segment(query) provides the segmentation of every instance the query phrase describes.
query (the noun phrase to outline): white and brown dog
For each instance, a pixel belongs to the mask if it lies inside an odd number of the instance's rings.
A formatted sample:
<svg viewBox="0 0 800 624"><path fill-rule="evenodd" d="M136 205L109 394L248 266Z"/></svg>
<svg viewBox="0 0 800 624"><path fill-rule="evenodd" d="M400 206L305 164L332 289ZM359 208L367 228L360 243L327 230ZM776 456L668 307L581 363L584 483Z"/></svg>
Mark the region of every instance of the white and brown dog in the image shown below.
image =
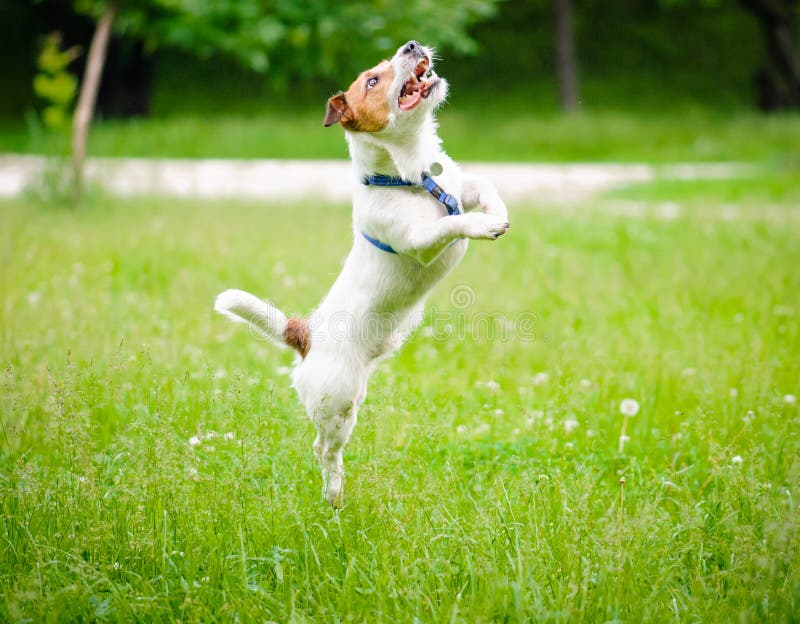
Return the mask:
<svg viewBox="0 0 800 624"><path fill-rule="evenodd" d="M269 303L241 290L227 290L217 297L214 309L236 320L248 322L273 339L300 352L292 376L294 386L318 432L313 448L322 465L324 497L335 507L343 504L343 452L356 422L358 406L365 400L367 380L380 358L397 349L422 318L423 304L428 293L465 255L469 238L494 240L509 228L507 210L491 183L463 174L441 147L432 111L447 97L447 82L433 72L432 51L412 40L398 49L393 58L361 73L346 92L330 97L324 126L338 123L345 129L356 181L353 204L354 244L337 279L317 310L307 318L289 318Z"/></svg>

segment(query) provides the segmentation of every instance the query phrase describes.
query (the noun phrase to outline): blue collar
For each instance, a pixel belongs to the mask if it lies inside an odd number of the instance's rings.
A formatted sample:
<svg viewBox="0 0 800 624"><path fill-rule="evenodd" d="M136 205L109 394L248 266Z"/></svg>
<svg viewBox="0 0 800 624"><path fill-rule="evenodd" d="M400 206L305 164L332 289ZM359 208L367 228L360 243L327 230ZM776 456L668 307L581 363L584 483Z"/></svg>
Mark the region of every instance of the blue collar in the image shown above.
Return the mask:
<svg viewBox="0 0 800 624"><path fill-rule="evenodd" d="M421 185L410 182L402 178L378 174L365 176L362 180L363 185L368 185L388 187L404 187L421 186L434 196L435 199L444 205L449 215L460 215L459 207L457 199L438 186L431 176L427 173L423 172L421 177L422 181ZM397 252L389 245L371 237L362 231L362 235L366 240L379 249L386 252L397 254Z"/></svg>

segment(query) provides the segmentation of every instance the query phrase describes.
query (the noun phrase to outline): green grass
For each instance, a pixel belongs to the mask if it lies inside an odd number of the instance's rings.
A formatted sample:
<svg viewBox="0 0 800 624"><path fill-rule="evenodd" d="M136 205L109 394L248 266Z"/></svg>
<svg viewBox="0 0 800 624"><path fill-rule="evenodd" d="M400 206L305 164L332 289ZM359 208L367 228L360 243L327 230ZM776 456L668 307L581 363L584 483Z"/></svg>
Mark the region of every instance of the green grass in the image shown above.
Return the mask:
<svg viewBox="0 0 800 624"><path fill-rule="evenodd" d="M572 116L536 109L523 98L507 98L500 102L468 99L461 102L456 94L440 114L441 132L449 153L459 160L525 161L625 161L629 162L738 161L799 165L800 115L766 116L743 112L726 115L692 107L663 114L597 111ZM90 134L89 153L96 156L129 156L251 158L346 158L347 153L340 128L322 128L323 104L316 108L284 108L251 115L185 116L97 123ZM53 152L53 144L33 123L31 132L20 126L7 126L0 133L0 152Z"/></svg>
<svg viewBox="0 0 800 624"><path fill-rule="evenodd" d="M778 204L800 206L800 171L792 168L768 168L763 170L755 170L751 176L729 179L702 179L690 180L660 179L649 182L632 185L607 192L604 196L609 199L648 202L666 201L684 203L740 204L748 208Z"/></svg>
<svg viewBox="0 0 800 624"><path fill-rule="evenodd" d="M783 397L800 394L798 314L800 220L790 201L767 210L752 204L742 219L721 218L722 207L702 202L669 221L647 211L633 219L589 205L554 210L544 206L516 206L510 233L495 243L474 243L465 261L430 298L431 319L445 315L457 334L444 341L420 332L373 376L357 429L345 454L347 506L336 514L321 501L319 476L310 451L313 434L284 374L292 356L213 315L210 304L218 290L235 285L271 298L287 311L308 311L323 297L350 243L348 207L98 199L78 212L41 207L22 200L0 203L2 431L0 469L0 619L7 621L139 620L328 622L659 621L795 621L800 608L798 517L800 458L798 406ZM522 335L490 338L474 329L477 314L503 315ZM636 398L642 409L624 425L629 441L620 452L620 400ZM471 306L458 308L463 284L475 291ZM192 448L189 438L213 431L220 435Z"/></svg>

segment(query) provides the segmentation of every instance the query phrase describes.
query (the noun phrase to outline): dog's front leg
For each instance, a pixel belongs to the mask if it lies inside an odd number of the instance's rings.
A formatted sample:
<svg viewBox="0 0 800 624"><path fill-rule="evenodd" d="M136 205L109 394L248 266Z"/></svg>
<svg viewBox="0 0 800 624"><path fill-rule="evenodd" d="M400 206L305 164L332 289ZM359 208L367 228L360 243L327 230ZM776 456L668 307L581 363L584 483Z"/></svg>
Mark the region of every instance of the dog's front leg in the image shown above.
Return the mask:
<svg viewBox="0 0 800 624"><path fill-rule="evenodd" d="M461 215L453 215L444 217L432 223L422 223L410 225L404 234L402 242L392 245L401 252L414 257L421 263L426 266L430 264L455 240L459 238L484 239L494 240L507 231L509 225L505 218L478 212Z"/></svg>
<svg viewBox="0 0 800 624"><path fill-rule="evenodd" d="M466 211L467 210L479 209L487 214L495 216L508 223L508 214L506 206L492 183L485 179L479 176L463 175L462 201Z"/></svg>

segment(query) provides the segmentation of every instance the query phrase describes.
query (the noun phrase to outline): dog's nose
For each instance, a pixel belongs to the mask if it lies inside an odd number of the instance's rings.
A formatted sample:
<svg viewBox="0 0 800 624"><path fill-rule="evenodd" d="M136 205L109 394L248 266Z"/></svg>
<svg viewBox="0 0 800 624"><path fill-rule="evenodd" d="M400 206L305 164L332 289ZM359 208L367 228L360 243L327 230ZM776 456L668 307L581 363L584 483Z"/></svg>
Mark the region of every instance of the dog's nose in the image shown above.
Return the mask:
<svg viewBox="0 0 800 624"><path fill-rule="evenodd" d="M409 54L421 51L421 46L416 40L411 40L404 46L402 50L403 54Z"/></svg>

